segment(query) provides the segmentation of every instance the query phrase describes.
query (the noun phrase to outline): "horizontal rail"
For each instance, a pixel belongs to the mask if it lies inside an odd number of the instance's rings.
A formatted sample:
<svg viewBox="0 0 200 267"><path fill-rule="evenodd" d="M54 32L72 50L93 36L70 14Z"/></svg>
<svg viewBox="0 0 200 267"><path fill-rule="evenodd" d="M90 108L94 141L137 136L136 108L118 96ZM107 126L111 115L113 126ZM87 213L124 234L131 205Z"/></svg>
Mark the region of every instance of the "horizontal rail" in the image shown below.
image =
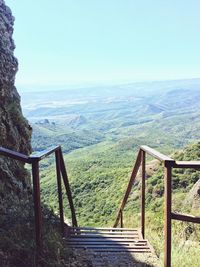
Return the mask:
<svg viewBox="0 0 200 267"><path fill-rule="evenodd" d="M188 222L196 223L200 224L200 217L196 217L191 215L187 215L175 213L171 213L171 218L175 220L178 220Z"/></svg>
<svg viewBox="0 0 200 267"><path fill-rule="evenodd" d="M140 147L141 150L146 152L148 154L152 156L160 161L162 161L166 163L166 165L176 168L189 168L200 169L200 161L176 161L173 159L157 151L156 150L145 145L144 145Z"/></svg>
<svg viewBox="0 0 200 267"><path fill-rule="evenodd" d="M25 163L31 164L35 161L39 161L47 157L48 156L61 148L60 146L56 146L52 147L48 148L50 149L44 150L35 154L33 154L29 156L23 154L19 152L16 152L6 148L0 147L0 155L6 156L10 158L18 160Z"/></svg>
<svg viewBox="0 0 200 267"><path fill-rule="evenodd" d="M25 163L29 163L30 165L31 161L30 157L18 152L16 152L6 148L0 147L0 155L6 156L11 158L14 159L18 160Z"/></svg>
<svg viewBox="0 0 200 267"><path fill-rule="evenodd" d="M175 168L189 168L200 169L200 161L176 161L174 167Z"/></svg>
<svg viewBox="0 0 200 267"><path fill-rule="evenodd" d="M157 151L156 150L144 145L139 148L144 151L148 154L152 156L160 161L166 162L170 164L170 166L174 166L173 165L175 162L175 160Z"/></svg>
<svg viewBox="0 0 200 267"><path fill-rule="evenodd" d="M47 149L42 151L35 154L32 154L30 157L31 160L35 160L39 161L47 157L48 156L61 148L61 146L53 146Z"/></svg>

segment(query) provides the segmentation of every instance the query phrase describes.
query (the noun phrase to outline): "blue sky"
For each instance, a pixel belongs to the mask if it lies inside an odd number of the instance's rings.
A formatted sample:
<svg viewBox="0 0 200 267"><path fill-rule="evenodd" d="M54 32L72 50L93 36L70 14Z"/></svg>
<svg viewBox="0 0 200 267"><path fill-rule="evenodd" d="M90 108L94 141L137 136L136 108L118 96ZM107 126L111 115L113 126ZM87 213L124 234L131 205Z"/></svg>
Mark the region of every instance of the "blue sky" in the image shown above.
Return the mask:
<svg viewBox="0 0 200 267"><path fill-rule="evenodd" d="M18 86L27 86L77 84L88 82L108 82L173 79L200 77L200 36L199 32L200 26L200 18L199 14L200 6L200 0L110 0L61 0L57 1L49 0L4 0L11 9L16 19L15 24L14 36L16 47L15 54L19 61L19 70L16 81Z"/></svg>

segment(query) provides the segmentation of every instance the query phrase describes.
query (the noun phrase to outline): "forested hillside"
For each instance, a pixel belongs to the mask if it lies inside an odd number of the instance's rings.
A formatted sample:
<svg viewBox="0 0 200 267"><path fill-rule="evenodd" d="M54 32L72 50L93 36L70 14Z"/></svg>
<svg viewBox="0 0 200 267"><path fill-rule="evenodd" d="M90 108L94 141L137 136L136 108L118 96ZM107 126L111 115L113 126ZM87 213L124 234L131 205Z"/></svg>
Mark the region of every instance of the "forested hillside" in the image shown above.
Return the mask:
<svg viewBox="0 0 200 267"><path fill-rule="evenodd" d="M33 127L33 146L36 151L41 150L49 146L61 144L65 153L65 159L70 180L79 224L83 226L112 226L122 197L125 191L139 146L145 144L150 146L179 160L199 160L200 143L198 143L200 126L200 79L193 80L134 84L122 85L117 87L76 89L49 93L47 98L37 98L37 93L32 93L32 102L24 104L24 112L31 122ZM158 255L162 260L163 245L163 195L164 191L163 174L163 167L156 161L148 157L146 199L147 215L147 230L148 236L155 248ZM173 210L199 215L199 172L192 170L173 170ZM198 266L197 260L198 242L200 233L199 228L193 225L181 223L174 223L173 231L174 237L173 252L176 256L174 261L177 265L184 260L187 266ZM58 212L57 193L55 175L53 165L54 159L50 158L40 166L44 169L41 176L42 188L42 199L54 212ZM126 226L138 227L139 219L139 196L140 182L138 178L125 211L124 219ZM188 252L191 257L185 257L181 250ZM65 209L67 218L70 219L69 209ZM24 101L28 96L28 92L24 97ZM67 203L65 198L65 207Z"/></svg>

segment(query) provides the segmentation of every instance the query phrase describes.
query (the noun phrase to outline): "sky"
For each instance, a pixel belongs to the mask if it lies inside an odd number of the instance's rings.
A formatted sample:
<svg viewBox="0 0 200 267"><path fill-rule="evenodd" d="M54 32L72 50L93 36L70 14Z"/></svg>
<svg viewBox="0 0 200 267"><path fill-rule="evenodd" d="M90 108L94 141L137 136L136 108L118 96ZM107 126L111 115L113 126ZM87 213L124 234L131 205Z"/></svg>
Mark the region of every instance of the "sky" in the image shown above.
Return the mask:
<svg viewBox="0 0 200 267"><path fill-rule="evenodd" d="M200 18L199 14L200 6L200 0L69 0L5 0L6 4L10 7L15 18L14 37L16 47L15 54L19 61L19 69L16 79L16 83L19 87L60 85L108 82L137 81L200 78L200 36L199 32L200 26Z"/></svg>

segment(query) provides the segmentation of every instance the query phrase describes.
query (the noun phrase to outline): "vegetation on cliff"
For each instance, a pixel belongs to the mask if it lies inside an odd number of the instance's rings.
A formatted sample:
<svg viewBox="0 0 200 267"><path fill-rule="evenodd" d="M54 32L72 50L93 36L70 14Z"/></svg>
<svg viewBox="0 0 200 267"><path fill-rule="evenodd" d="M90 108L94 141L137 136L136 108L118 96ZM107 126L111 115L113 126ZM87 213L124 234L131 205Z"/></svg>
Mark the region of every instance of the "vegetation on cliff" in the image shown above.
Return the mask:
<svg viewBox="0 0 200 267"><path fill-rule="evenodd" d="M17 266L21 267L36 266L72 266L74 261L78 267L89 266L89 262L82 260L77 261L71 252L67 250L58 230L58 223L55 215L45 207L43 211L44 217L44 249L41 255L36 255L32 195L30 175L22 163L1 156L0 161L0 254L0 265L6 267L12 267ZM20 97L14 85L16 72L18 68L18 64L17 60L14 56L14 50L15 46L12 38L14 18L9 7L6 6L4 0L0 0L0 146L14 150L23 153L27 155L31 153L31 128L27 121L23 116L20 104Z"/></svg>

